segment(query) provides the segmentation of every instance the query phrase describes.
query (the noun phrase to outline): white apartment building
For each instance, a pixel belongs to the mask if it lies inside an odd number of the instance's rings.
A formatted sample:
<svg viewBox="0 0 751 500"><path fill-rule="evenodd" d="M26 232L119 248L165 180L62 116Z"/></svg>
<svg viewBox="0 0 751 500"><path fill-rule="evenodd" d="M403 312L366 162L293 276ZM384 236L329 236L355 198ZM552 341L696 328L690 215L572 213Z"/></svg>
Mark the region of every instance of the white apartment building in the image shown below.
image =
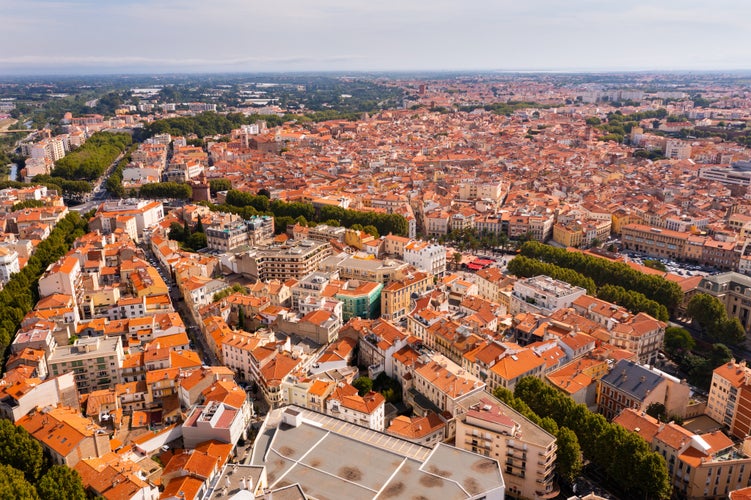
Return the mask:
<svg viewBox="0 0 751 500"><path fill-rule="evenodd" d="M403 260L408 263L421 270L429 273L435 276L444 276L446 269L446 249L444 246L421 241L413 241L406 245L404 249Z"/></svg>
<svg viewBox="0 0 751 500"><path fill-rule="evenodd" d="M18 260L18 254L14 249L4 246L0 246L0 282L4 283L8 282L12 274L17 273L20 271Z"/></svg>

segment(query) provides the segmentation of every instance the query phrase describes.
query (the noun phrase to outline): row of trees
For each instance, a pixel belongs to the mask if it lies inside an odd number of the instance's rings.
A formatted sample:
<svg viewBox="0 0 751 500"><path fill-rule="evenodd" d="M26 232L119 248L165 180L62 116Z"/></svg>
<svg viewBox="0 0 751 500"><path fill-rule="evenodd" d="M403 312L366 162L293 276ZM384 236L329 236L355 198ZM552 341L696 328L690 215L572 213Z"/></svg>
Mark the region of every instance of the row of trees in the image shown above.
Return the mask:
<svg viewBox="0 0 751 500"><path fill-rule="evenodd" d="M22 427L18 427L8 420L1 419L0 427L0 497L9 498L67 500L85 500L86 494L80 476L76 471L66 466L55 465L50 467L49 460L44 457L41 445Z"/></svg>
<svg viewBox="0 0 751 500"><path fill-rule="evenodd" d="M729 316L723 303L716 297L704 293L700 293L693 296L688 303L686 308L686 312L700 327L705 337L714 342L721 342L729 344L737 344L745 340L745 331L738 318Z"/></svg>
<svg viewBox="0 0 751 500"><path fill-rule="evenodd" d="M42 200L28 199L23 201L15 203L12 207L10 211L14 211L23 210L29 208L39 208L45 206L46 202Z"/></svg>
<svg viewBox="0 0 751 500"><path fill-rule="evenodd" d="M90 192L92 191L93 187L90 182L83 180L70 180L59 177L53 177L49 175L42 174L34 177L32 184L39 184L47 186L49 189L53 189L63 196L75 196Z"/></svg>
<svg viewBox="0 0 751 500"><path fill-rule="evenodd" d="M509 272L520 277L530 277L540 275L546 275L558 280L587 289L588 294L596 296L601 299L620 305L633 313L644 312L662 321L666 321L670 318L667 308L663 305L653 300L647 298L644 294L618 286L606 284L598 287L592 278L571 269L519 255L510 261L507 268Z"/></svg>
<svg viewBox="0 0 751 500"><path fill-rule="evenodd" d="M255 194L234 190L228 190L225 204L217 206L218 209L240 214L247 218L254 215L263 214L270 214L274 216L277 227L288 224L292 221L323 223L328 223L345 227L351 227L359 224L363 228L370 226L376 230L377 234L385 235L390 233L404 236L408 235L408 224L405 218L398 214L390 214L368 211L351 210L336 206L325 206L317 210L312 204L303 202L285 202L281 200L271 200L264 194Z"/></svg>
<svg viewBox="0 0 751 500"><path fill-rule="evenodd" d="M131 161L131 155L138 145L134 143L130 147L130 148L107 179L105 185L107 191L115 197L120 198L125 197L126 193L122 184L123 178L123 172L124 166L128 165Z"/></svg>
<svg viewBox="0 0 751 500"><path fill-rule="evenodd" d="M353 121L360 118L361 112L344 112L333 110L323 110L302 114L285 114L284 116L234 113L221 114L214 112L206 112L190 117L180 117L157 120L146 126L137 138L141 140L157 134L169 133L174 136L186 136L194 134L201 138L209 136L224 135L229 134L232 130L244 125L265 121L269 127L277 127L286 122L294 121L299 123L318 122L332 120L346 120Z"/></svg>
<svg viewBox="0 0 751 500"><path fill-rule="evenodd" d="M156 182L142 185L138 191L139 198L154 199L165 199L163 198L189 200L192 196L192 189L190 185L185 183L171 182Z"/></svg>
<svg viewBox="0 0 751 500"><path fill-rule="evenodd" d="M4 351L11 341L26 314L31 311L38 298L38 282L39 278L49 265L64 255L71 247L75 240L86 233L87 221L76 212L71 212L60 221L51 232L49 237L40 243L34 253L20 272L13 275L0 292L0 350Z"/></svg>
<svg viewBox="0 0 751 500"><path fill-rule="evenodd" d="M57 161L51 175L55 177L70 180L83 180L92 181L101 176L107 168L132 142L131 134L122 133L96 132L84 144L61 159Z"/></svg>
<svg viewBox="0 0 751 500"><path fill-rule="evenodd" d="M572 285L584 288L590 296L595 293L597 288L593 280L575 271L520 255L509 261L507 268L509 272L519 277L530 277L540 275L546 275L558 280L567 282Z"/></svg>
<svg viewBox="0 0 751 500"><path fill-rule="evenodd" d="M590 412L585 405L576 403L569 397L535 377L525 377L517 383L513 394L502 388L496 390L495 395L513 407L520 406L519 400L525 404L531 412L538 416L543 415L553 420L559 429L570 429L574 435L584 457L603 472L607 480L612 481L629 497L636 498L641 497L663 499L669 498L671 491L670 481L665 461L661 455L652 451L649 444L637 434L629 431L617 424L607 422L604 416ZM577 447L571 443L574 437L568 434L562 442L568 449L562 448L560 440L558 453L566 454L563 464L559 463L559 472L563 477L574 478L579 467L573 454Z"/></svg>
<svg viewBox="0 0 751 500"><path fill-rule="evenodd" d="M683 296L681 289L676 283L668 281L660 276L645 274L633 269L626 264L607 260L577 252L570 252L565 249L557 248L534 241L530 241L521 246L521 254L529 258L536 259L573 270L592 279L597 286L601 286L613 283L617 283L625 289L635 291L665 306L669 313L673 311L681 301Z"/></svg>
<svg viewBox="0 0 751 500"><path fill-rule="evenodd" d="M615 285L604 285L597 288L597 298L620 305L625 308L634 313L643 312L653 317L662 321L669 321L669 314L667 308L663 305L653 300L647 298L644 294Z"/></svg>

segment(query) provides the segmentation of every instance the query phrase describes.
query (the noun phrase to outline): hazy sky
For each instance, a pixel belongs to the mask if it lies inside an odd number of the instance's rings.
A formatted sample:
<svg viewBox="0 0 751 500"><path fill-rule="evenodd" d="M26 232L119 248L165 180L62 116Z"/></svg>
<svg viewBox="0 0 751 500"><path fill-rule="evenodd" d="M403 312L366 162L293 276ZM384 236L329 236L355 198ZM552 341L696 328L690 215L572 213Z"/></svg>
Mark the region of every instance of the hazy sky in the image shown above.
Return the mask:
<svg viewBox="0 0 751 500"><path fill-rule="evenodd" d="M751 69L751 0L383 0L67 0L0 0L0 73L77 73L206 71L429 70L613 70Z"/></svg>

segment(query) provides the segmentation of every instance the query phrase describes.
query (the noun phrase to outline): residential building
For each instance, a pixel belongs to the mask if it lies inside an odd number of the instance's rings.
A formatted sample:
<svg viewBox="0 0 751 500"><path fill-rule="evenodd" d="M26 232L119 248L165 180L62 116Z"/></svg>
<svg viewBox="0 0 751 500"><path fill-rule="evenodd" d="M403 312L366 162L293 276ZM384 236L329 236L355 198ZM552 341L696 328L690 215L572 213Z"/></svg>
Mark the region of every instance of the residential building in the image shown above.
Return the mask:
<svg viewBox="0 0 751 500"><path fill-rule="evenodd" d="M101 457L110 452L110 436L90 419L82 416L77 408L63 406L40 408L19 419L15 424L25 429L33 437L39 441L43 449L49 454L53 464L74 467L83 459L94 457Z"/></svg>
<svg viewBox="0 0 751 500"><path fill-rule="evenodd" d="M722 432L718 431L696 434L673 422L663 423L644 413L631 409L625 409L614 421L630 431L638 433L650 444L652 449L663 456L667 465L671 484L676 494L688 500L711 499L727 499L729 491L747 486L751 475L751 438L746 437L741 444L736 444Z"/></svg>
<svg viewBox="0 0 751 500"><path fill-rule="evenodd" d="M291 278L299 280L318 269L323 260L331 254L331 246L327 243L308 240L288 241L285 245L275 246L252 250L246 254L238 254L239 264L238 271L262 281L275 279L285 281Z"/></svg>
<svg viewBox="0 0 751 500"><path fill-rule="evenodd" d="M247 230L244 221L240 219L236 219L219 225L213 225L206 227L205 232L207 239L207 245L209 249L225 253L234 251L249 246L249 239Z"/></svg>
<svg viewBox="0 0 751 500"><path fill-rule="evenodd" d="M120 371L123 365L124 355L121 336L111 337L105 336L103 337L91 337L76 339L72 345L58 345L48 357L47 362L50 375L57 376L71 371L75 372L75 379L79 392L86 393L99 389L114 388L116 384L120 383Z"/></svg>
<svg viewBox="0 0 751 500"><path fill-rule="evenodd" d="M514 315L523 312L549 315L559 309L570 307L575 299L587 293L584 288L573 286L567 283L553 279L547 276L541 275L534 277L517 280L514 284L510 302L510 313Z"/></svg>
<svg viewBox="0 0 751 500"><path fill-rule="evenodd" d="M518 498L553 498L559 494L559 490L555 482L556 438L514 410L488 394L482 394L468 399L456 421L456 446L497 460L501 464L509 495Z"/></svg>
<svg viewBox="0 0 751 500"><path fill-rule="evenodd" d="M378 431L384 431L384 420L385 398L379 393L372 391L362 396L358 395L358 390L351 385L339 382L326 400L326 413L342 420Z"/></svg>
<svg viewBox="0 0 751 500"><path fill-rule="evenodd" d="M381 317L386 320L391 321L398 321L405 316L411 310L411 303L414 298L423 294L433 285L433 279L430 274L423 272L417 272L407 276L404 279L390 282L381 290Z"/></svg>
<svg viewBox="0 0 751 500"><path fill-rule="evenodd" d="M751 429L751 396L748 385L751 381L751 371L744 360L738 362L732 360L714 369L707 402L706 413L712 419L731 428L731 433L739 437L745 437Z"/></svg>
<svg viewBox="0 0 751 500"><path fill-rule="evenodd" d="M183 441L186 448L191 449L200 443L212 440L235 445L243 434L247 423L243 417L241 409L233 407L227 404L211 400L207 405L194 407L186 419L182 426Z"/></svg>
<svg viewBox="0 0 751 500"><path fill-rule="evenodd" d="M20 270L18 259L18 253L13 248L6 246L0 246L0 283L7 283L11 276L12 275L19 272Z"/></svg>
<svg viewBox="0 0 751 500"><path fill-rule="evenodd" d="M646 411L650 404L657 403L664 404L667 415L674 415L681 418L685 416L689 401L690 387L685 381L681 381L654 368L642 366L632 361L620 360L615 364L610 372L599 379L597 407L599 413L603 414L606 418L611 419L618 415L624 408L632 408L642 411Z"/></svg>
<svg viewBox="0 0 751 500"><path fill-rule="evenodd" d="M447 250L444 246L421 241L414 241L404 246L403 257L404 261L420 270L428 273L434 276L440 277L444 275L446 270L446 254Z"/></svg>

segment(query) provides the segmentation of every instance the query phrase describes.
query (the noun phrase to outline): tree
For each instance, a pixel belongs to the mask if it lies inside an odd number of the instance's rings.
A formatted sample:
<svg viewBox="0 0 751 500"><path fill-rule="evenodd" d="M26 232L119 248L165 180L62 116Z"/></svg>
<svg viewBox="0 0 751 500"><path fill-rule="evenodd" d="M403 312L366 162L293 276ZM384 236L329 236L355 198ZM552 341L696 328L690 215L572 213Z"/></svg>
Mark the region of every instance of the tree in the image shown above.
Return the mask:
<svg viewBox="0 0 751 500"><path fill-rule="evenodd" d="M33 486L25 478L22 472L9 465L0 464L0 498L9 500L12 499L37 500L39 499L37 492Z"/></svg>
<svg viewBox="0 0 751 500"><path fill-rule="evenodd" d="M696 342L688 331L679 327L668 327L665 331L664 345L666 350L670 356L675 358L680 359L687 353L691 351L695 346Z"/></svg>
<svg viewBox="0 0 751 500"><path fill-rule="evenodd" d="M361 376L353 381L352 385L358 389L358 395L363 396L373 390L373 381L369 377L365 376Z"/></svg>
<svg viewBox="0 0 751 500"><path fill-rule="evenodd" d="M738 318L727 317L718 325L717 330L716 338L724 342L735 345L744 341L746 336L744 329Z"/></svg>
<svg viewBox="0 0 751 500"><path fill-rule="evenodd" d="M185 244L187 248L196 251L207 247L207 237L205 233L201 232L195 232L189 236Z"/></svg>
<svg viewBox="0 0 751 500"><path fill-rule="evenodd" d="M721 343L717 343L713 345L708 358L709 365L713 369L722 365L733 359L733 354L728 347Z"/></svg>
<svg viewBox="0 0 751 500"><path fill-rule="evenodd" d="M26 478L31 482L35 482L41 472L43 461L43 454L41 446L38 441L31 436L23 427L18 427L9 421L10 420L0 420L0 463L8 465L22 472Z"/></svg>
<svg viewBox="0 0 751 500"><path fill-rule="evenodd" d="M374 237L375 238L379 238L379 234L378 230L375 226L371 225L367 225L363 227L363 231L368 234Z"/></svg>
<svg viewBox="0 0 751 500"><path fill-rule="evenodd" d="M212 179L209 181L210 191L212 195L216 195L217 192L225 191L229 191L232 187L231 180L224 178L217 179Z"/></svg>
<svg viewBox="0 0 751 500"><path fill-rule="evenodd" d="M168 234L168 239L176 241L181 242L185 241L186 236L185 235L185 227L174 221L170 224L170 228Z"/></svg>
<svg viewBox="0 0 751 500"><path fill-rule="evenodd" d="M199 233L205 233L200 214L198 215L196 224L194 228L194 232Z"/></svg>
<svg viewBox="0 0 751 500"><path fill-rule="evenodd" d="M710 339L731 344L736 344L745 340L745 331L737 318L729 317L725 308L721 301L715 297L702 293L700 293L691 298L687 306L686 311L687 315L699 324L703 331Z"/></svg>
<svg viewBox="0 0 751 500"><path fill-rule="evenodd" d="M256 195L263 196L270 199L271 197L271 193L268 189L264 188L260 188Z"/></svg>
<svg viewBox="0 0 751 500"><path fill-rule="evenodd" d="M238 329L243 330L245 330L245 324L246 320L244 308L240 307L238 310Z"/></svg>
<svg viewBox="0 0 751 500"><path fill-rule="evenodd" d="M566 427L560 427L556 436L558 449L557 450L556 471L560 477L571 484L579 475L583 467L581 450L577 436L572 430Z"/></svg>
<svg viewBox="0 0 751 500"><path fill-rule="evenodd" d="M651 416L656 419L663 422L667 421L667 413L666 408L664 404L659 402L655 402L648 405L646 411L647 415Z"/></svg>
<svg viewBox="0 0 751 500"><path fill-rule="evenodd" d="M36 489L42 499L49 500L86 500L86 493L80 477L77 471L66 466L54 465L44 474L37 484Z"/></svg>

